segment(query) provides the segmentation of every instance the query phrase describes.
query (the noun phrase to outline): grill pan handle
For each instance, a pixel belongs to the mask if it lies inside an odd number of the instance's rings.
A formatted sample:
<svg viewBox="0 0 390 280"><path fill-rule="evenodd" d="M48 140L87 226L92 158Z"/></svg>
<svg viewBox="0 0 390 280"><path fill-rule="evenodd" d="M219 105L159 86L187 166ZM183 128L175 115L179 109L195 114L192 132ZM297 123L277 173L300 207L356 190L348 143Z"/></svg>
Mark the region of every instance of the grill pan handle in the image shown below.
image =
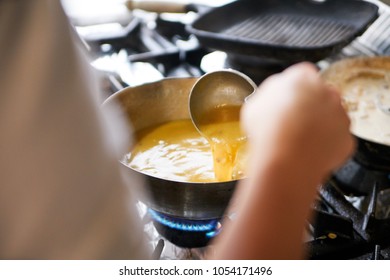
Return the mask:
<svg viewBox="0 0 390 280"><path fill-rule="evenodd" d="M126 0L125 4L129 10L139 9L151 12L160 13L184 13L188 12L189 8L188 9L189 4L187 3L179 3L175 1L153 1L131 0Z"/></svg>

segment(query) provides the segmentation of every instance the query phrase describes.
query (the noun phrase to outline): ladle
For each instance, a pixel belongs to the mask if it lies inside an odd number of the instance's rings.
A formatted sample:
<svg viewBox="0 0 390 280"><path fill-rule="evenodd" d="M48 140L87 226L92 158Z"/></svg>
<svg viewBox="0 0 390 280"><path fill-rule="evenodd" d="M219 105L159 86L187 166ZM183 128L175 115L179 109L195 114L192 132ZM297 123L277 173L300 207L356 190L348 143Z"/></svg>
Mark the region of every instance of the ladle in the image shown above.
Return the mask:
<svg viewBox="0 0 390 280"><path fill-rule="evenodd" d="M207 73L202 76L196 81L191 90L189 98L189 108L190 116L194 125L199 132L204 136L204 131L202 131L202 124L201 119L205 117L207 113L218 107L225 106L240 106L244 103L246 98L254 92L257 86L248 76L238 71L230 69L225 69Z"/></svg>

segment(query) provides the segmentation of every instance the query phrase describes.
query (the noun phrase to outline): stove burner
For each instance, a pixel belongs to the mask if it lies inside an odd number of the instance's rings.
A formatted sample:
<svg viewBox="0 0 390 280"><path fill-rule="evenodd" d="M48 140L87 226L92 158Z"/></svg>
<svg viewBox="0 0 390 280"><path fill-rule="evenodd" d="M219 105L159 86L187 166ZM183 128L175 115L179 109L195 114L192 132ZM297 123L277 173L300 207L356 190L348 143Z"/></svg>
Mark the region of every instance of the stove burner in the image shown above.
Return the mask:
<svg viewBox="0 0 390 280"><path fill-rule="evenodd" d="M205 247L214 236L218 235L221 229L221 225L218 219L198 220L190 220L171 216L149 209L148 211L158 232L170 242L182 248L192 248Z"/></svg>

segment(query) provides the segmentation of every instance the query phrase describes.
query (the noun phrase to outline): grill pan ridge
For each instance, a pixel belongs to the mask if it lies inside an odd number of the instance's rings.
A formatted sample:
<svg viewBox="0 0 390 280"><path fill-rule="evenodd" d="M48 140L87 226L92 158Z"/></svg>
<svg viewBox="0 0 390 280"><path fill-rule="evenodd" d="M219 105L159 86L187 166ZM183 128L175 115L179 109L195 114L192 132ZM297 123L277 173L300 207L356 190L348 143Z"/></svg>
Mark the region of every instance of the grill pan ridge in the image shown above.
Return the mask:
<svg viewBox="0 0 390 280"><path fill-rule="evenodd" d="M257 15L246 20L223 31L228 36L245 38L249 40L256 40L262 43L288 46L307 47L323 46L325 44L331 44L333 40L336 42L352 32L352 28L345 24L311 16L305 17L297 17L289 15L264 15L266 16Z"/></svg>

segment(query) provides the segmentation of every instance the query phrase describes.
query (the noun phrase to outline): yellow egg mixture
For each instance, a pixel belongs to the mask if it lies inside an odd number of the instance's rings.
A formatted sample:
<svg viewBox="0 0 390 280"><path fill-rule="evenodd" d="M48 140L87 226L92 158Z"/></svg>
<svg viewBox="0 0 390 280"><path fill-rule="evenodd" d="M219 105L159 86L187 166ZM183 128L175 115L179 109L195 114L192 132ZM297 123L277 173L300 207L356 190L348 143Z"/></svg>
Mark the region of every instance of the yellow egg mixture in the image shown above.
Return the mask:
<svg viewBox="0 0 390 280"><path fill-rule="evenodd" d="M124 162L130 167L143 173L165 179L188 182L218 182L234 180L244 177L246 138L240 130L239 119L240 106L221 106L207 113L199 122L206 137L201 136L190 120L177 120L146 129L137 134L137 143L130 153L125 156Z"/></svg>

